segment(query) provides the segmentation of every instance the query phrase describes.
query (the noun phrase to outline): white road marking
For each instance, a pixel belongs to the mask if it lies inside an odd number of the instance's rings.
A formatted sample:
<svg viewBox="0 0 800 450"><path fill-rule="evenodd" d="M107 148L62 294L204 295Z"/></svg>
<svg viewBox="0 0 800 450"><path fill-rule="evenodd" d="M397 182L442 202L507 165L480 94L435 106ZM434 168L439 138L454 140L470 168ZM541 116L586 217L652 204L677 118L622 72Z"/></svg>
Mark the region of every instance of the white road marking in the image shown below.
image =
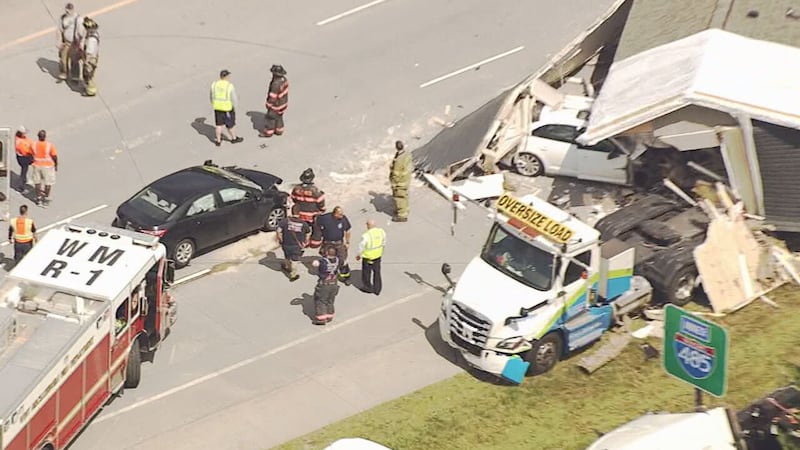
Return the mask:
<svg viewBox="0 0 800 450"><path fill-rule="evenodd" d="M526 47L520 46L513 49L480 61L476 63L426 82L420 85L420 88L424 88L450 78L456 76L480 66L487 64L521 51Z"/></svg>
<svg viewBox="0 0 800 450"><path fill-rule="evenodd" d="M85 211L66 218L58 221L54 223L41 228L38 228L36 233L38 234L60 225L85 216L106 208L109 205L103 204ZM4 242L0 243L0 246L5 246L10 244L9 240Z"/></svg>
<svg viewBox="0 0 800 450"><path fill-rule="evenodd" d="M197 272L178 279L174 281L172 285L175 286L205 275L211 272L211 269L204 269L202 270Z"/></svg>
<svg viewBox="0 0 800 450"><path fill-rule="evenodd" d="M0 45L0 51L22 44L46 35L52 33L56 33L56 27L52 26L38 31L14 40ZM113 4L88 13L87 16L91 17L95 17L133 3L139 0L123 0Z"/></svg>
<svg viewBox="0 0 800 450"><path fill-rule="evenodd" d="M340 19L353 14L377 5L385 2L387 0L376 0L349 10L337 15L328 18L323 20L316 23L317 26L322 26Z"/></svg>
<svg viewBox="0 0 800 450"><path fill-rule="evenodd" d="M379 313L386 310L413 300L435 290L434 288L426 287L422 291L412 294L339 323L326 327L320 331L295 340L265 352L190 381L145 399L139 401L106 415L102 415L95 419L93 423L100 423L183 391L269 357L305 343L321 336L325 333L331 332Z"/></svg>

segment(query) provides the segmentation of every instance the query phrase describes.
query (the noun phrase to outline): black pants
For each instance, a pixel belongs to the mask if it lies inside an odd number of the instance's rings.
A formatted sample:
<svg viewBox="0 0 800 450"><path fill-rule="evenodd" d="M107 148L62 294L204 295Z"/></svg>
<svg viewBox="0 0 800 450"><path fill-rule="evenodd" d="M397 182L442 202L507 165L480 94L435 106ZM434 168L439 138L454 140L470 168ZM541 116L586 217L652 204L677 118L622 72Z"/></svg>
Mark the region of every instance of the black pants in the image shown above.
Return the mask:
<svg viewBox="0 0 800 450"><path fill-rule="evenodd" d="M14 242L14 260L15 264L19 262L31 249L33 245L32 241L23 243L19 242Z"/></svg>
<svg viewBox="0 0 800 450"><path fill-rule="evenodd" d="M330 283L318 282L314 291L315 317L315 321L329 321L333 319L335 311L334 304L335 298L339 291L339 286L336 282Z"/></svg>
<svg viewBox="0 0 800 450"><path fill-rule="evenodd" d="M283 115L278 113L271 110L268 110L265 116L265 127L262 133L266 136L279 135L283 134L284 130L284 122Z"/></svg>
<svg viewBox="0 0 800 450"><path fill-rule="evenodd" d="M20 179L21 177L20 186L20 190L24 190L27 184L27 176L29 167L32 162L32 157L28 156L24 156L16 155L17 160L20 166Z"/></svg>
<svg viewBox="0 0 800 450"><path fill-rule="evenodd" d="M376 258L378 259L370 260L362 259L362 282L366 291L379 295L382 289L381 266L381 258Z"/></svg>

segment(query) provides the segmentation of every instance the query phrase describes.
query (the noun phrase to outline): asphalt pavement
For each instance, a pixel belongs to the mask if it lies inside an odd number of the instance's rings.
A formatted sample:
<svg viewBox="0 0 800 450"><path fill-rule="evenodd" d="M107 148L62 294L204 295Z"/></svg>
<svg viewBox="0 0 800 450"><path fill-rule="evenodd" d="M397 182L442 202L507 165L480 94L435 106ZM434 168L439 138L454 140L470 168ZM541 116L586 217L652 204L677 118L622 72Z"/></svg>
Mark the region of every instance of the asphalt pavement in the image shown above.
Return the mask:
<svg viewBox="0 0 800 450"><path fill-rule="evenodd" d="M270 446L455 373L458 369L434 351L414 317L427 326L436 315L439 299L439 264L449 260L458 272L477 250L489 223L483 211L473 208L460 219L455 238L450 233L451 209L425 186L413 189L411 221L405 225L388 222L387 177L394 139L405 139L411 149L439 130L433 119L456 120L535 70L602 12L611 1L456 1L388 0L363 8L359 1L291 2L240 1L221 5L214 1L96 0L75 3L80 12L96 12L102 38L97 98L85 98L57 79L57 57L51 15L61 14L62 2L9 0L13 18L0 32L0 58L3 62L0 125L45 129L59 150L60 166L51 207L31 209L39 228L77 217L82 221L110 224L116 206L152 179L206 160L270 171L293 183L304 168L313 167L331 205L343 205L359 231L367 214L380 219L389 233L385 292L378 298L347 288L339 295L337 325L324 330L309 325L308 315L311 276L289 284L266 255L273 238L265 233L199 257L177 275L182 278L206 269L220 271L179 286L180 320L153 365L146 364L142 386L113 401L72 447L77 449L108 448L108 436L113 435L121 448L152 447L174 438L172 448L196 448L200 438L226 448L260 448ZM223 67L230 70L239 95L238 130L245 142L214 147L207 89ZM270 65L284 64L291 85L286 135L268 140L258 137ZM12 210L31 199L12 193Z"/></svg>

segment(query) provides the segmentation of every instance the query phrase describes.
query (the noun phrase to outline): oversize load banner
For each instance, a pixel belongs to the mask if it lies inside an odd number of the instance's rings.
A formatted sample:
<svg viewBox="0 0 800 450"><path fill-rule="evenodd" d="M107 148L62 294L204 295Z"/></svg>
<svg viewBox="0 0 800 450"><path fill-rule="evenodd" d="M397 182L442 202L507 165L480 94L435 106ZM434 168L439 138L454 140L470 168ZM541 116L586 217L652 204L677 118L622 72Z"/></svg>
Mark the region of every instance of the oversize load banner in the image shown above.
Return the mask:
<svg viewBox="0 0 800 450"><path fill-rule="evenodd" d="M561 244L567 243L574 234L573 230L545 215L531 206L505 193L497 202L496 206L498 211L508 216L516 219L526 226L531 228L552 240Z"/></svg>

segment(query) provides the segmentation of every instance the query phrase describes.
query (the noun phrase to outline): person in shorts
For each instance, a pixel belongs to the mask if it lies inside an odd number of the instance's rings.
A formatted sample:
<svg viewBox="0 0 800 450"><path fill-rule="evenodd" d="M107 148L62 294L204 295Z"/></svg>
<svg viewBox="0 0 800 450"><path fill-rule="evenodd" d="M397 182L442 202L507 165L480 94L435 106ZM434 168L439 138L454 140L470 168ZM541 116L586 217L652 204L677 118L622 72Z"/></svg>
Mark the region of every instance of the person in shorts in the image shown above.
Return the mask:
<svg viewBox="0 0 800 450"><path fill-rule="evenodd" d="M51 142L47 141L47 135L45 130L40 130L37 135L39 140L33 144L32 151L33 156L32 171L32 176L36 191L36 202L38 206L49 206L52 186L55 184L58 161L58 156L56 148Z"/></svg>
<svg viewBox="0 0 800 450"><path fill-rule="evenodd" d="M232 143L238 143L243 141L243 137L237 137L235 131L236 120L235 115L235 108L237 104L237 97L234 85L227 79L230 75L230 71L226 70L221 70L219 79L212 83L210 93L211 104L214 110L215 124L215 142L216 146L221 146L222 130L223 126L227 128Z"/></svg>

